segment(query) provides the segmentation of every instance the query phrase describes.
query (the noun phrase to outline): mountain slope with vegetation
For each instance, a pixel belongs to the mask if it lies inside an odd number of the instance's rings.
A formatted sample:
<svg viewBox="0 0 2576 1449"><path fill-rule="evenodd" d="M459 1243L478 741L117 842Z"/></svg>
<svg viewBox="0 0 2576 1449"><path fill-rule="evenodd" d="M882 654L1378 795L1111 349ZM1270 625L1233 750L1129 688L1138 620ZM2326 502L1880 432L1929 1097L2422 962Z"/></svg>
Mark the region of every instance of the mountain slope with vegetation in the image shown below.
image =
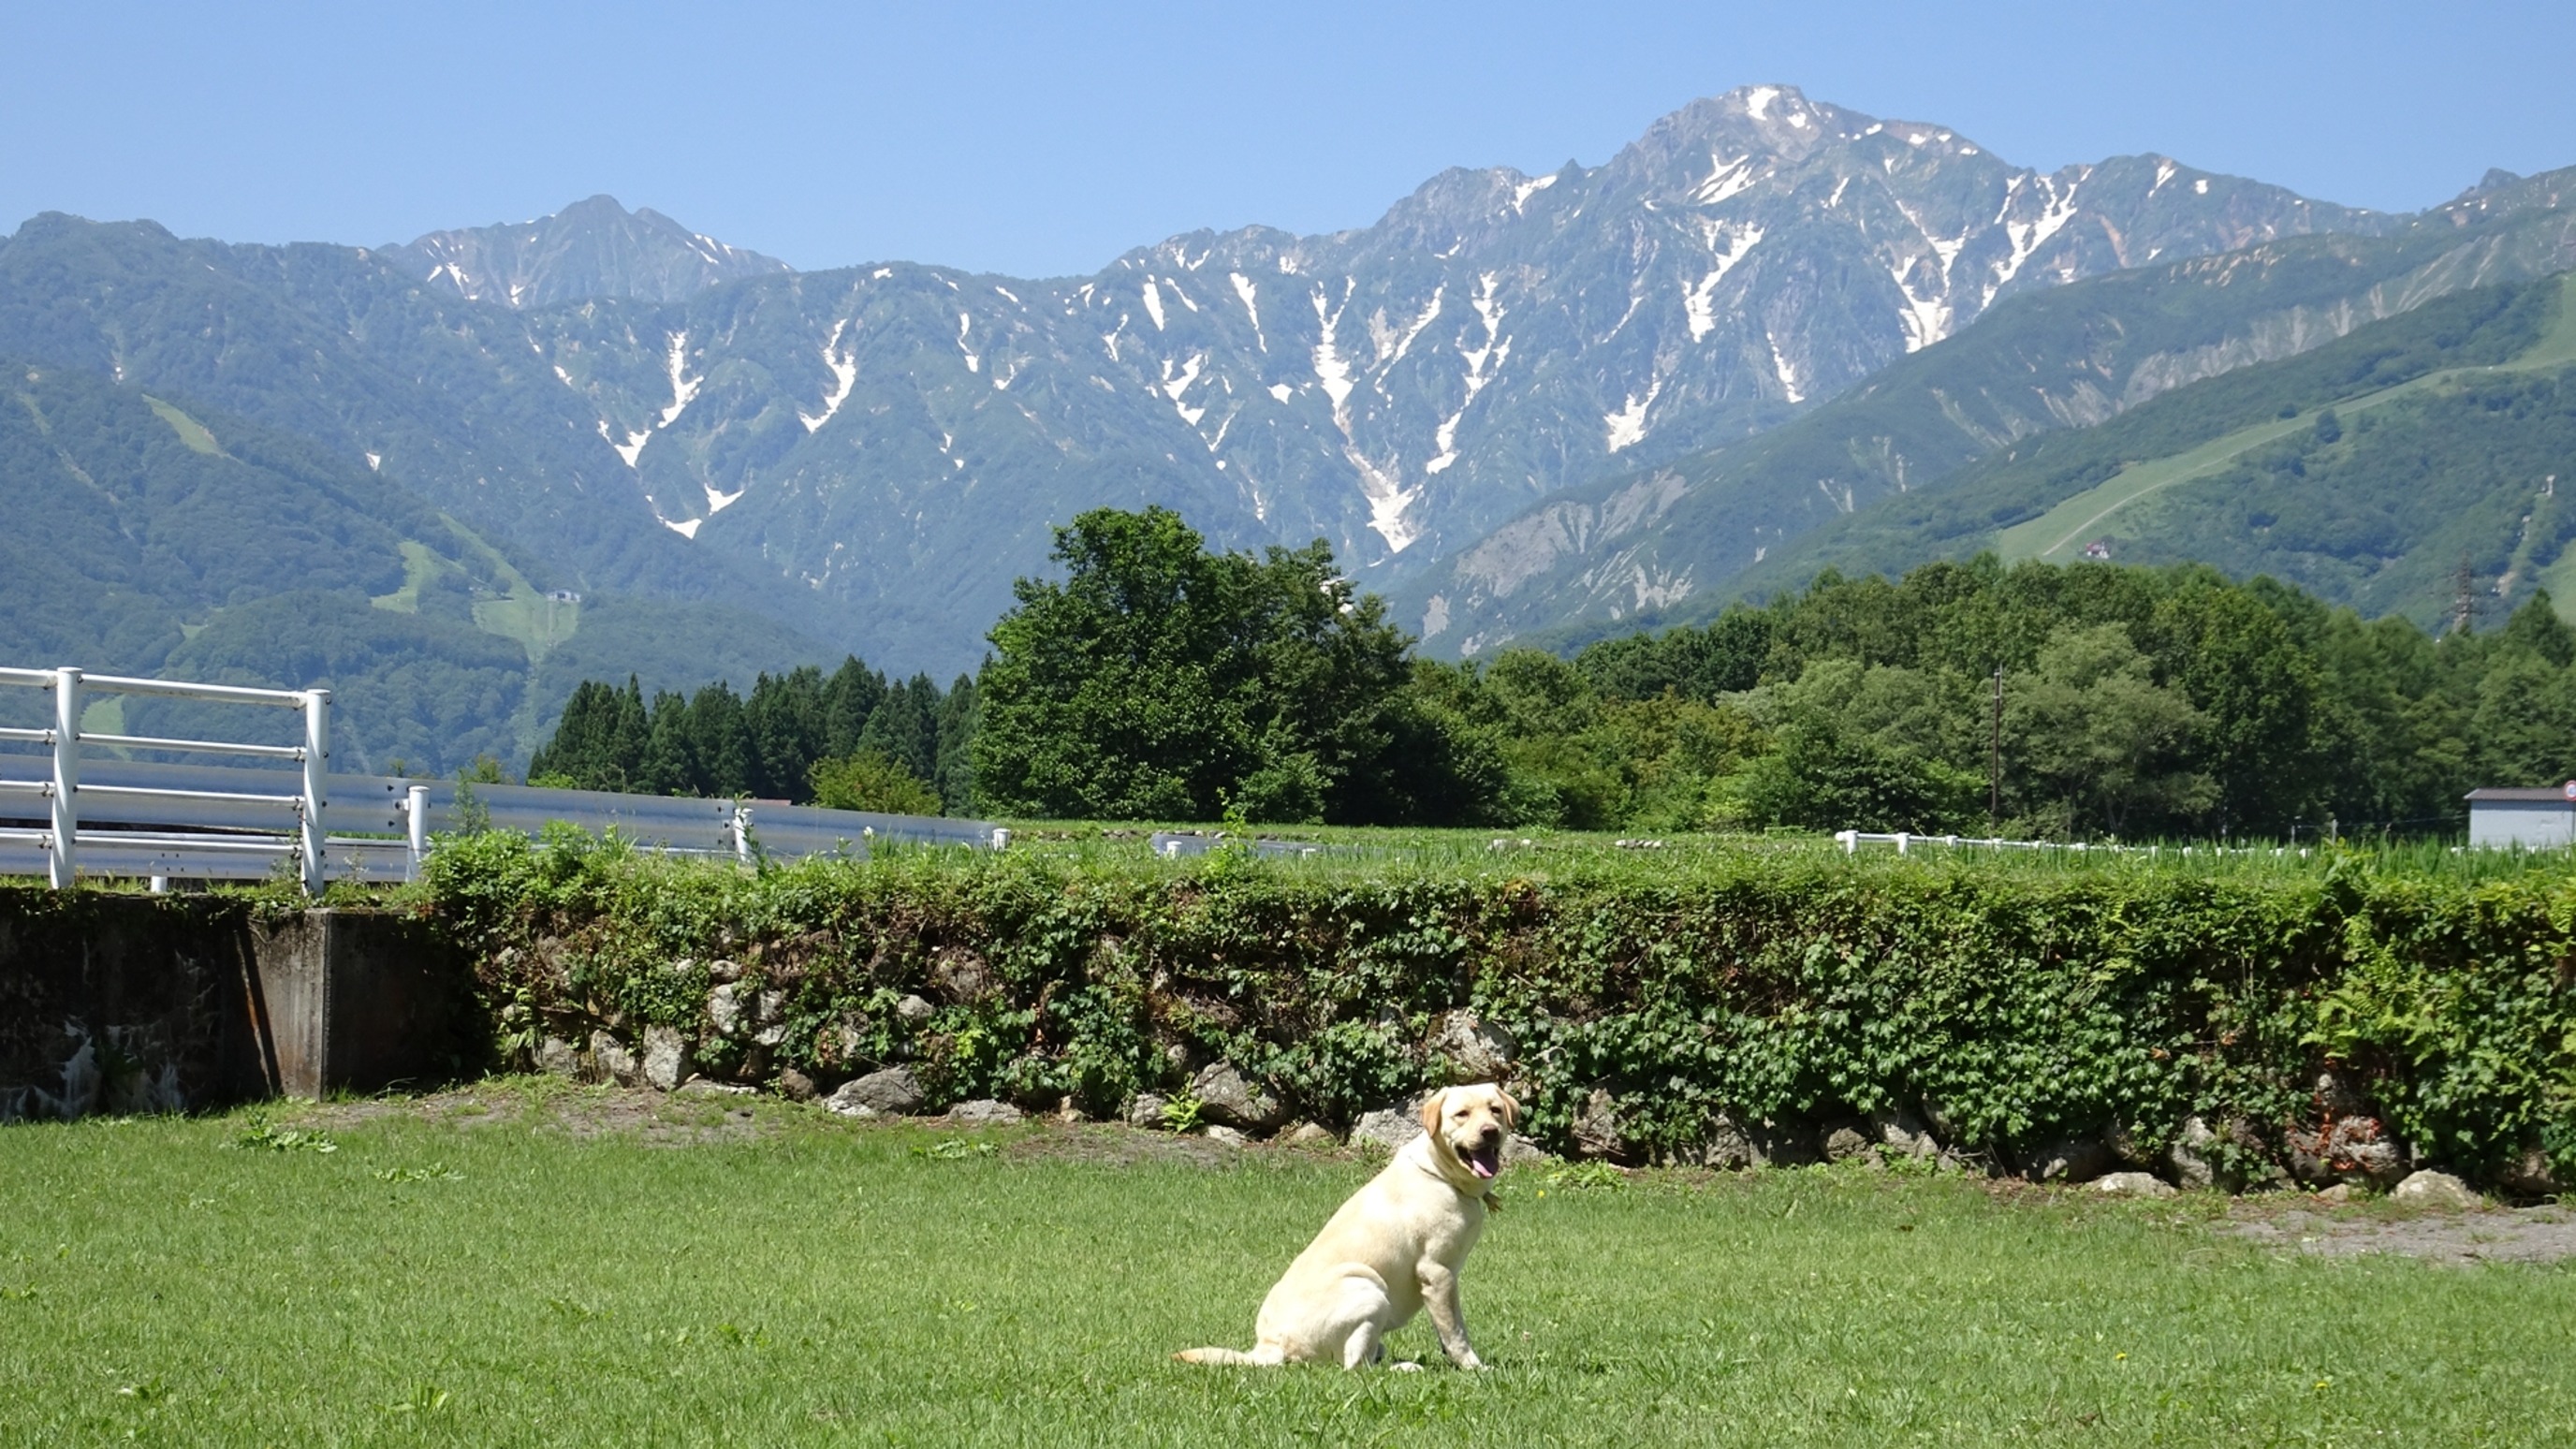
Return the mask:
<svg viewBox="0 0 2576 1449"><path fill-rule="evenodd" d="M2465 288L2543 277L2576 265L2576 170L2487 189L2413 219L2387 237L2308 237L2090 280L2007 303L1962 335L1896 363L1846 395L1753 441L1571 491L1542 505L1394 593L1398 613L1441 652L1476 653L1511 639L1578 623L1592 635L1642 619L1706 616L1730 597L1803 579L1781 563L1813 529L1822 543L1880 505L1897 514L1931 508L1981 460L2011 454L2041 434L2095 426L2198 379L2296 355Z"/></svg>
<svg viewBox="0 0 2576 1449"><path fill-rule="evenodd" d="M2008 559L2093 557L2213 564L2240 578L2264 572L2369 615L2399 613L2429 627L2454 612L2464 563L2480 596L2511 608L2559 561L2576 525L2559 514L2554 480L2562 469L2576 482L2576 314L2566 280L2462 293L2365 329L2300 358L2250 368L2183 389L2100 426L2050 436L1964 469L1937 493L1893 500L1834 524L1737 581L1748 595L1788 586L1822 568L1891 573L1992 548Z"/></svg>
<svg viewBox="0 0 2576 1449"><path fill-rule="evenodd" d="M277 430L68 367L0 362L0 505L14 525L0 536L0 657L15 665L78 664L94 671L338 690L337 752L344 768L451 770L481 754L518 758L585 669L632 670L661 685L737 671L745 679L823 657L824 646L736 607L608 597L549 599L515 558L375 471ZM286 726L262 714L138 698L119 719L128 729L169 736Z"/></svg>

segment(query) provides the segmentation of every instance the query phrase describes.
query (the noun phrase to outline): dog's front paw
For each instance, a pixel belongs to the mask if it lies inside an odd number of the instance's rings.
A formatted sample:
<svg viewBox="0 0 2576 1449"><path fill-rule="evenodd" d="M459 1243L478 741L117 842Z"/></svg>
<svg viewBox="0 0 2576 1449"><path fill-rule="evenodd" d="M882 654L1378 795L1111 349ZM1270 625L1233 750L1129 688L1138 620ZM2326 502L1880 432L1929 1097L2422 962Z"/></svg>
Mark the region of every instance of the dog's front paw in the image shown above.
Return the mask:
<svg viewBox="0 0 2576 1449"><path fill-rule="evenodd" d="M1456 1367L1462 1371L1485 1371L1488 1366L1471 1350L1456 1361Z"/></svg>
<svg viewBox="0 0 2576 1449"><path fill-rule="evenodd" d="M1422 1371L1422 1365L1412 1361L1395 1361L1388 1366L1392 1371L1409 1373Z"/></svg>

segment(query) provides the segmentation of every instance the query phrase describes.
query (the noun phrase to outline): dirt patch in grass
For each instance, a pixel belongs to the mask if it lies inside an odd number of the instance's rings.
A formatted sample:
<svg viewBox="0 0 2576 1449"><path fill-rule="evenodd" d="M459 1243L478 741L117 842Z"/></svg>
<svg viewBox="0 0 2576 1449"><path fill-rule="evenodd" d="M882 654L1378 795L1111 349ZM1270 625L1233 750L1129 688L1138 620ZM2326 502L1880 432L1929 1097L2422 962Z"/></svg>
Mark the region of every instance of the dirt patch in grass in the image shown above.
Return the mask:
<svg viewBox="0 0 2576 1449"><path fill-rule="evenodd" d="M646 1089L577 1085L540 1078L498 1079L438 1093L307 1104L284 1111L278 1119L290 1125L335 1130L398 1117L467 1129L507 1124L561 1132L581 1140L630 1133L653 1145L688 1146L747 1140L781 1131L787 1116L804 1110L772 1099L688 1089L666 1094Z"/></svg>
<svg viewBox="0 0 2576 1449"><path fill-rule="evenodd" d="M468 1130L509 1123L584 1140L627 1134L651 1145L679 1148L756 1140L795 1130L883 1131L894 1127L964 1132L937 1118L850 1121L812 1105L700 1087L671 1093L525 1077L496 1079L438 1093L309 1104L276 1110L280 1124L332 1130L398 1117ZM2181 1198L2173 1227L2195 1226L2288 1252L2333 1256L2392 1254L2446 1263L2551 1263L2576 1259L2576 1209L2558 1205L2446 1212L2405 1209L2375 1198L2332 1204L2303 1193L2273 1193L2226 1200ZM1067 1123L1035 1114L995 1143L1006 1160L1119 1168L1176 1165L1214 1170L1291 1157L1379 1161L1381 1157L1350 1146L1305 1150L1258 1143L1245 1146L1101 1122ZM1671 1169L1618 1174L1641 1185L1688 1192L1754 1185L1738 1174ZM1991 1178L1970 1180L2000 1204L2062 1204L2080 1190ZM1518 1174L1518 1187L1547 1181L1542 1167Z"/></svg>
<svg viewBox="0 0 2576 1449"><path fill-rule="evenodd" d="M2218 1230L2285 1250L2332 1257L2384 1253L2460 1265L2497 1262L2550 1263L2576 1258L2576 1212L2557 1204L2520 1208L2495 1207L2461 1212L2409 1210L2378 1201L2329 1206L2304 1197L2286 1195L2236 1200Z"/></svg>

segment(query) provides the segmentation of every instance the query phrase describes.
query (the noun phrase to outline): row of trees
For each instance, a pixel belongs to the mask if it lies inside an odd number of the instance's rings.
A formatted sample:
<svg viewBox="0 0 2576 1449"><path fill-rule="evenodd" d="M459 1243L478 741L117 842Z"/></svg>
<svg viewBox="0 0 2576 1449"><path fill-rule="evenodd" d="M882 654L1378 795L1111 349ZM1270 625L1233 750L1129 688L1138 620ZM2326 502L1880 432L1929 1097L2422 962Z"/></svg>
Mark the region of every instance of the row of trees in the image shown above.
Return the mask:
<svg viewBox="0 0 2576 1449"><path fill-rule="evenodd" d="M688 695L662 690L648 704L633 677L622 687L595 681L576 686L553 737L530 759L530 783L641 793L779 799L839 807L922 813L967 810L973 801L967 745L973 733L978 689L962 676L944 693L925 675L894 681L851 657L828 677L813 666L758 678L746 700L721 681Z"/></svg>
<svg viewBox="0 0 2576 1449"><path fill-rule="evenodd" d="M857 664L761 680L745 703L720 686L644 706L635 689L586 684L536 768L607 787L817 798L818 762L851 761L873 781L890 765L924 783L944 808L1028 817L1680 829L1790 827L1987 831L2066 838L2454 828L2473 785L2546 783L2576 775L2576 635L2537 594L2497 629L2438 638L2397 617L2369 621L2264 578L2239 584L2208 568L1940 562L1894 580L1824 574L1804 591L1694 627L1601 641L1569 659L1527 648L1460 665L1417 659L1376 598L1356 594L1324 547L1216 553L1169 510L1087 512L1057 534L1061 581L1021 580L981 675L942 694L923 679L894 685Z"/></svg>

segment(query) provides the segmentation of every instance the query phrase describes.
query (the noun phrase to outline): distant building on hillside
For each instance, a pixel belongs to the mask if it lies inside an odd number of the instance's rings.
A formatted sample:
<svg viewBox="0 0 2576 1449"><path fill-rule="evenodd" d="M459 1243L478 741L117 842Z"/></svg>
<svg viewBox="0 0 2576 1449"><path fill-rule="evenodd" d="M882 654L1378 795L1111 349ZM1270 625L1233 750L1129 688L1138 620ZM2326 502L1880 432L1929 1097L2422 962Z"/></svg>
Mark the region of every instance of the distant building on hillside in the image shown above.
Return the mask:
<svg viewBox="0 0 2576 1449"><path fill-rule="evenodd" d="M2087 544L2082 551L2082 558L2091 561L2109 561L2112 556L2108 540L2098 539Z"/></svg>
<svg viewBox="0 0 2576 1449"><path fill-rule="evenodd" d="M2469 845L2473 848L2507 848L2542 849L2566 847L2576 843L2576 780L2563 786L2538 788L2482 788L2469 792L2470 814Z"/></svg>
<svg viewBox="0 0 2576 1449"><path fill-rule="evenodd" d="M546 597L553 603L577 605L582 602L582 595L576 591L565 589L558 589L548 593Z"/></svg>

